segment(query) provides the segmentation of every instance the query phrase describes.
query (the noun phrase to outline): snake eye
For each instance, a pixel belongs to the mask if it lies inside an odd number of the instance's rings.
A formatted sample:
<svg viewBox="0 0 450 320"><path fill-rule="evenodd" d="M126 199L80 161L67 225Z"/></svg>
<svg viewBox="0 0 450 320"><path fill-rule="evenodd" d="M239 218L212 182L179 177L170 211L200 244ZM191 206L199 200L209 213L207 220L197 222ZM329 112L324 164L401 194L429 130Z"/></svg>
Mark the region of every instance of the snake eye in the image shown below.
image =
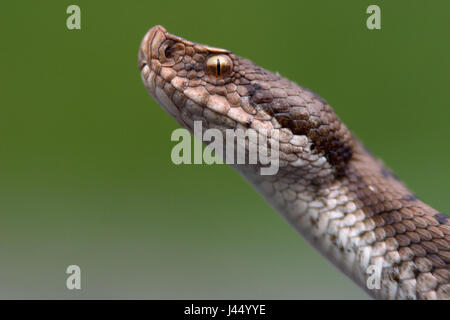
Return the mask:
<svg viewBox="0 0 450 320"><path fill-rule="evenodd" d="M213 55L208 58L206 62L206 66L207 72L208 74L217 78L222 78L226 76L231 72L233 68L233 64L230 58L226 55Z"/></svg>

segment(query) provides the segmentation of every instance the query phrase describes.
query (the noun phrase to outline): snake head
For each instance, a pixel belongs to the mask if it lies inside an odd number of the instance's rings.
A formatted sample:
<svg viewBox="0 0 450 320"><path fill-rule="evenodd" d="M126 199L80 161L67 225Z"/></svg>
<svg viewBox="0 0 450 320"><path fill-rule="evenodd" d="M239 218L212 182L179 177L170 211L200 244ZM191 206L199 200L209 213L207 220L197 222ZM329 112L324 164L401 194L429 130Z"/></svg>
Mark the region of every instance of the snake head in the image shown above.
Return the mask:
<svg viewBox="0 0 450 320"><path fill-rule="evenodd" d="M233 126L239 123L248 127L254 119L255 110L250 108L246 90L244 86L238 86L241 82L246 84L250 83L242 77L245 71L240 72L239 59L228 50L216 48L191 42L169 33L161 26L155 26L149 30L142 41L139 53L139 63L143 80L152 97L170 114L184 126L190 128L195 117L199 120L204 119L203 112L208 109L233 121ZM205 128L211 127L208 123Z"/></svg>
<svg viewBox="0 0 450 320"><path fill-rule="evenodd" d="M319 96L279 75L264 69L247 59L239 57L228 50L216 48L192 42L171 34L163 26L155 26L149 30L142 40L139 52L139 66L144 84L151 95L165 110L183 126L192 132L195 121L201 121L203 130L214 128L220 130L233 129L252 130L265 135L279 146L280 166L300 174L305 179L317 180L331 179L344 169L352 154L352 138L350 133L328 104Z"/></svg>

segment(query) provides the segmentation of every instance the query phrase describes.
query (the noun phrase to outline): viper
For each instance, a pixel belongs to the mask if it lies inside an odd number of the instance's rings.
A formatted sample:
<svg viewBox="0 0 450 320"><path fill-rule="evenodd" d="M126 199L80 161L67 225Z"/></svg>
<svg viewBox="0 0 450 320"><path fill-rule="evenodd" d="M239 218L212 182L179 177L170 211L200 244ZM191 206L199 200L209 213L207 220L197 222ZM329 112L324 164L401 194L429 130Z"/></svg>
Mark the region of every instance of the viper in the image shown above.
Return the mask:
<svg viewBox="0 0 450 320"><path fill-rule="evenodd" d="M290 225L324 256L374 298L383 299L450 299L450 218L419 200L379 159L372 155L348 129L325 100L311 91L289 80L227 50L195 43L169 33L161 26L153 26L144 37L139 48L138 62L142 80L149 93L179 124L192 132L196 121L201 121L203 129L256 131L267 136L268 145L257 144L257 148L270 148L276 144L280 170L274 175L261 175L262 163L233 165ZM243 145L248 151L249 141Z"/></svg>

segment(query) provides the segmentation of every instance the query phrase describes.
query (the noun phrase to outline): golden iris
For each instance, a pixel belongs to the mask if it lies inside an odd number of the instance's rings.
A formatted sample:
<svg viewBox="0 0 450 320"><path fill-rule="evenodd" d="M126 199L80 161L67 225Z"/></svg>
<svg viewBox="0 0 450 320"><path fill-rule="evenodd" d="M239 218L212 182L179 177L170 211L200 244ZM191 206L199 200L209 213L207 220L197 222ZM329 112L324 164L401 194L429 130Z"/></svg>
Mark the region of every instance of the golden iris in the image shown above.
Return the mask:
<svg viewBox="0 0 450 320"><path fill-rule="evenodd" d="M233 64L230 58L226 55L214 55L212 56L211 56L207 59L206 64L207 73L217 78L222 78L229 74L232 70L233 66Z"/></svg>

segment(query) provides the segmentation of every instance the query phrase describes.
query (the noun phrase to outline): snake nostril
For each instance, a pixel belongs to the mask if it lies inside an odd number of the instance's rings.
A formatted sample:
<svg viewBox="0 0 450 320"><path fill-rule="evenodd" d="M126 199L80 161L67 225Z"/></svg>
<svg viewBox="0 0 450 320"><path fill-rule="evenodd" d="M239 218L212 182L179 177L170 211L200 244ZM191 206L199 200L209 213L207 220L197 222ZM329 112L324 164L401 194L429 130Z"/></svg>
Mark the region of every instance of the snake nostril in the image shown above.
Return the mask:
<svg viewBox="0 0 450 320"><path fill-rule="evenodd" d="M160 59L163 60L170 61L176 63L180 62L183 57L185 53L185 46L183 43L179 42L175 42L171 40L169 40L164 44L163 45L163 50L160 51L160 54L165 56L160 56Z"/></svg>
<svg viewBox="0 0 450 320"><path fill-rule="evenodd" d="M166 58L170 58L172 55L173 51L173 47L169 45L165 50L164 54Z"/></svg>

